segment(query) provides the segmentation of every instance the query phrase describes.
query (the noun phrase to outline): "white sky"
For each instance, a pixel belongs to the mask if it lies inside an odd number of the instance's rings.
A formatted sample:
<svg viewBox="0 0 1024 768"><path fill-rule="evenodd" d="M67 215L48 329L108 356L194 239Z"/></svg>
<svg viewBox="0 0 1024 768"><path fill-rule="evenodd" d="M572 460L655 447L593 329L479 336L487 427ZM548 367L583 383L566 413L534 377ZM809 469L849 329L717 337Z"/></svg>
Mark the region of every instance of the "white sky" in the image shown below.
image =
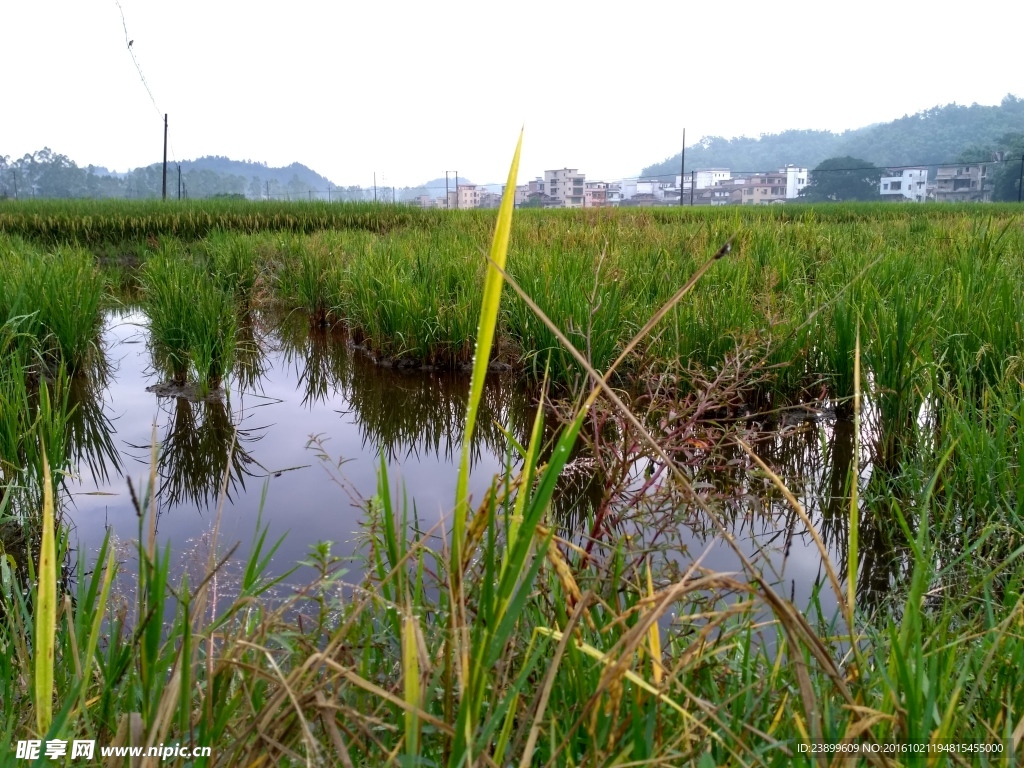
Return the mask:
<svg viewBox="0 0 1024 768"><path fill-rule="evenodd" d="M132 48L162 113L167 111L174 159L221 155L282 165L298 160L340 185L369 184L414 185L452 171L479 183L504 181L518 129L526 124L520 182L551 168L576 167L592 178L619 178L678 152L684 125L690 145L704 135L751 136L794 128L845 130L951 102L997 104L1007 92L1024 97L1024 61L1021 44L1024 1L834 2L785 0L568 2L560 0L388 2L253 2L121 0ZM163 120L149 99L128 50L115 0L9 1L3 9L0 154L18 157L46 146L84 166L91 163L121 171L160 160Z"/></svg>

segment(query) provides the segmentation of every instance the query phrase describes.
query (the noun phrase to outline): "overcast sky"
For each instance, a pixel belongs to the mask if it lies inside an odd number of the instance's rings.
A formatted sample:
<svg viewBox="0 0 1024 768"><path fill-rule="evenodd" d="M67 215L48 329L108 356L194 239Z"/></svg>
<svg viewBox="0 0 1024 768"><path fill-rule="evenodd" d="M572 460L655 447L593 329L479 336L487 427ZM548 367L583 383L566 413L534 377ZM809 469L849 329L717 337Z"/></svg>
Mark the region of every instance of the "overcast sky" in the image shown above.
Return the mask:
<svg viewBox="0 0 1024 768"><path fill-rule="evenodd" d="M526 127L520 182L551 168L576 167L592 178L620 178L678 152L684 125L689 145L705 135L752 136L794 128L845 130L951 102L997 104L1007 92L1024 96L1023 1L802 3L792 0L609 3L518 0L511 2L354 2L276 2L268 5L217 0L121 0L131 53L115 0L38 1L9 0L3 10L0 154L18 157L46 146L78 162L124 170L160 160L163 112L168 112L173 159L218 155L284 165L298 160L340 185L363 184L413 185L454 170L476 182L504 181L519 126ZM154 107L132 59L132 51L152 91Z"/></svg>

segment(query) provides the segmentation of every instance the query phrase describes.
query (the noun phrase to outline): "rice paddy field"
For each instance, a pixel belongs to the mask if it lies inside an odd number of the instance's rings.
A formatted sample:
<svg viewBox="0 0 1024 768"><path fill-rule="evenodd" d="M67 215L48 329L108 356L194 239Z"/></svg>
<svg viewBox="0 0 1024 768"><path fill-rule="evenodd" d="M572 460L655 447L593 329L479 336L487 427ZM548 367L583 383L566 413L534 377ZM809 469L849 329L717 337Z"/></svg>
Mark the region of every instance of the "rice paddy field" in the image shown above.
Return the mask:
<svg viewBox="0 0 1024 768"><path fill-rule="evenodd" d="M1024 565L1024 475L1020 470L1024 401L1024 211L1019 206L861 205L570 211L425 211L397 206L207 202L0 202L0 763L19 740L94 738L101 744L211 746L211 756L167 758L177 765L963 765L1019 765L1024 738ZM242 409L295 399L277 422L326 424L334 411L356 414L358 442L310 442L359 538L342 547L337 516L310 517L304 540L279 539L276 521L333 505L307 478L289 486L296 457L267 453L286 433L270 431L263 446ZM184 540L168 533L200 511L209 530L195 568L178 567ZM164 433L134 439L139 472L121 448L156 402L171 410ZM116 538L86 512L116 490L123 512ZM219 526L241 509L247 535L230 538ZM450 502L437 513L423 500L440 487ZM244 492L244 479L267 475L265 490ZM130 365L115 343L136 343Z"/></svg>

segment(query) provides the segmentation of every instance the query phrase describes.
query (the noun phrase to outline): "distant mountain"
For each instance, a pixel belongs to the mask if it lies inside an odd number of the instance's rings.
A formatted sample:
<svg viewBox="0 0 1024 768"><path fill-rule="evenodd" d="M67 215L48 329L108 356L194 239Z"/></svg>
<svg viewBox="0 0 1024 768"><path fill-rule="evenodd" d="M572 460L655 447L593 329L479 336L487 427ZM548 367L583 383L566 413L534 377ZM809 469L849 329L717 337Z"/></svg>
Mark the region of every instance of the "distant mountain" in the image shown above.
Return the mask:
<svg viewBox="0 0 1024 768"><path fill-rule="evenodd" d="M373 198L373 191L354 187L339 188L324 176L299 163L281 167L270 167L264 163L233 160L226 157L210 156L168 164L168 196L177 197L179 193L179 167L181 196L189 198L201 198L217 196L243 196L253 199L349 199L360 200ZM122 173L113 172L102 166L79 167L68 157L46 148L13 160L0 154L0 197L28 196L49 197L123 197L136 198L159 197L162 192L162 164L157 163Z"/></svg>
<svg viewBox="0 0 1024 768"><path fill-rule="evenodd" d="M1024 132L1024 99L1008 94L998 106L971 105L967 106L953 104L937 107L891 121L839 133L810 130L788 130L778 134L765 134L758 138L741 137L730 139L716 136L703 138L699 143L686 148L686 172L699 168L722 167L738 171L761 171L775 169L790 164L812 168L829 157L851 156L866 160L880 166L931 165L957 161L961 154L973 147L992 144L1007 134ZM672 157L643 168L641 176L676 175L680 169L680 157L678 153Z"/></svg>
<svg viewBox="0 0 1024 768"><path fill-rule="evenodd" d="M234 193L257 199L265 197L302 197L327 199L330 190L338 188L330 180L302 164L296 162L284 167L271 167L266 164L249 160L235 160L222 156L207 156L192 160L186 160L169 166L169 175L176 180L177 170L179 166L192 195L205 197L214 194ZM159 170L162 164L154 164L149 168Z"/></svg>

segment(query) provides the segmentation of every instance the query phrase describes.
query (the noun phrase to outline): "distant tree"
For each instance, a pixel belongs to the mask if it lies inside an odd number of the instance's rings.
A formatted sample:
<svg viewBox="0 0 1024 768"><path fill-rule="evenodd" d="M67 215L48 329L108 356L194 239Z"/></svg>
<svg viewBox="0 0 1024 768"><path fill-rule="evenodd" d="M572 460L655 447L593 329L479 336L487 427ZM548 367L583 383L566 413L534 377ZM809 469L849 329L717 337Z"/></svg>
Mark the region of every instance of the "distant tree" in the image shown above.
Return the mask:
<svg viewBox="0 0 1024 768"><path fill-rule="evenodd" d="M838 201L860 201L877 200L879 196L879 183L883 170L864 160L847 156L826 159L811 171L808 184L800 193L801 198L811 202Z"/></svg>

